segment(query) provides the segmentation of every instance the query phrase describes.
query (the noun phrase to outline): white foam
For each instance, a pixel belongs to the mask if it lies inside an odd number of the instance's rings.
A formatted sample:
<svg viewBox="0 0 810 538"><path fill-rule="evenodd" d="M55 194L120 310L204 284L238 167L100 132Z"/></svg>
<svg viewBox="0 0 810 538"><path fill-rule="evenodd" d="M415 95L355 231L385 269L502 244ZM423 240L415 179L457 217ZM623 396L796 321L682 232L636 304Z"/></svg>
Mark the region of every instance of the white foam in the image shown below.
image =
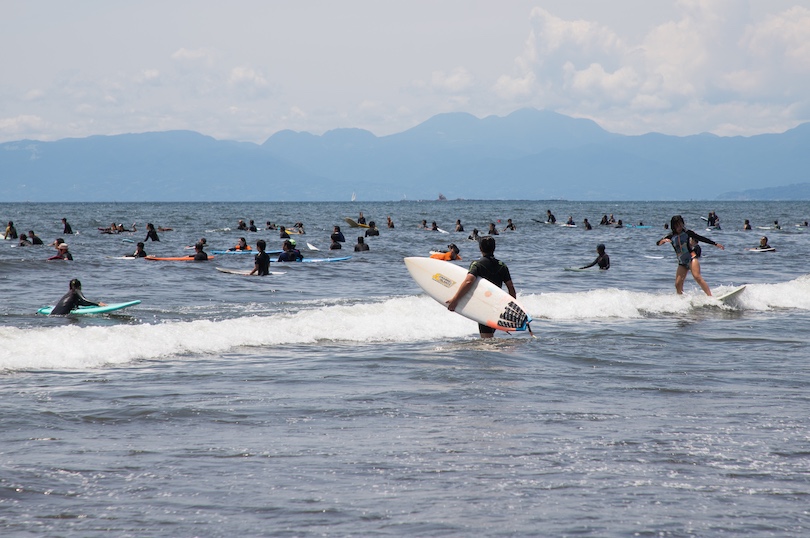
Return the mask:
<svg viewBox="0 0 810 538"><path fill-rule="evenodd" d="M232 319L115 326L83 326L75 324L61 327L22 329L11 327L0 327L0 370L49 369L86 369L135 361L188 354L218 354L244 347L277 347L289 344L313 344L324 341L355 343L368 343L440 341L477 336L477 326L474 322L450 312L428 297L423 295L350 304L343 303L304 302L285 305L286 311L273 314L251 313L250 305L243 305L240 311L249 313ZM613 288L573 293L552 293L521 296L521 301L535 320L534 330L542 330L542 320L577 322L581 320L633 320L653 316L687 315L690 310L707 306L757 311L780 309L810 310L810 275L780 284L750 284L733 306L726 306L694 289L679 297L673 290L663 290L653 293L629 291ZM713 290L717 295L730 290L732 286L718 286Z"/></svg>

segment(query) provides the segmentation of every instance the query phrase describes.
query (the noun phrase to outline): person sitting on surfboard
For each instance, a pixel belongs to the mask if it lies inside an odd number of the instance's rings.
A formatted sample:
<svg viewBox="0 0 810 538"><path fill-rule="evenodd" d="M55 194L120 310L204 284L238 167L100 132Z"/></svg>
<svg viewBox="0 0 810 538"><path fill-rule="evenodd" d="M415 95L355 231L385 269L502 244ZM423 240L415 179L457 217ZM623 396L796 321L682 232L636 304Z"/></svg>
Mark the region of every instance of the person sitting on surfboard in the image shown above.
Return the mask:
<svg viewBox="0 0 810 538"><path fill-rule="evenodd" d="M752 230L752 227L749 221L749 219L745 219L744 221L744 225L743 230Z"/></svg>
<svg viewBox="0 0 810 538"><path fill-rule="evenodd" d="M270 260L269 255L265 252L266 248L266 241L259 239L256 244L259 253L254 256L254 269L248 274L252 275L256 274L259 276L264 276L269 275L269 268Z"/></svg>
<svg viewBox="0 0 810 538"><path fill-rule="evenodd" d="M42 245L44 244L42 240L35 234L33 230L29 230L28 235L29 240L31 241L32 245Z"/></svg>
<svg viewBox="0 0 810 538"><path fill-rule="evenodd" d="M571 226L575 226L575 222L572 215L569 215L568 219L566 223L567 225Z"/></svg>
<svg viewBox="0 0 810 538"><path fill-rule="evenodd" d="M237 244L233 247L228 249L228 251L235 251L252 250L252 249L247 243L245 237L240 237Z"/></svg>
<svg viewBox="0 0 810 538"><path fill-rule="evenodd" d="M359 217L358 215L357 223L361 225L366 224L366 220L362 212L359 212Z"/></svg>
<svg viewBox="0 0 810 538"><path fill-rule="evenodd" d="M600 270L608 270L610 267L610 258L606 253L604 244L597 244L596 250L598 255L596 259L591 263L585 266L581 267L581 269L586 269L598 264Z"/></svg>
<svg viewBox="0 0 810 538"><path fill-rule="evenodd" d="M768 244L768 240L767 236L766 236L761 237L761 238L758 246L749 250L764 250L775 251L775 249Z"/></svg>
<svg viewBox="0 0 810 538"><path fill-rule="evenodd" d="M63 233L72 235L73 233L72 228L69 223L68 223L66 218L62 217L61 221L63 225Z"/></svg>
<svg viewBox="0 0 810 538"><path fill-rule="evenodd" d="M430 258L439 259L447 261L456 260L461 260L460 249L454 244L448 244L448 251L444 252L435 252L430 255Z"/></svg>
<svg viewBox="0 0 810 538"><path fill-rule="evenodd" d="M479 246L482 256L479 260L472 262L467 275L460 285L453 298L446 302L448 310L454 311L460 299L464 297L470 290L478 277L484 278L499 287L505 284L510 295L516 299L516 293L508 267L501 261L494 257L494 252L496 245L495 239L490 236L484 236L479 242ZM495 329L479 323L479 333L482 338L493 338Z"/></svg>
<svg viewBox="0 0 810 538"><path fill-rule="evenodd" d="M256 232L258 231L254 221L255 220L251 219L249 221L248 231L251 232Z"/></svg>
<svg viewBox="0 0 810 538"><path fill-rule="evenodd" d="M4 239L18 239L18 235L15 227L14 226L13 221L8 221L8 224L6 230L5 229Z"/></svg>
<svg viewBox="0 0 810 538"><path fill-rule="evenodd" d="M556 217L552 214L550 209L548 210L547 211L547 221L545 222L552 224L556 223Z"/></svg>
<svg viewBox="0 0 810 538"><path fill-rule="evenodd" d="M203 250L204 245L200 241L194 245L195 250L195 254L190 256L196 261L207 261L208 257L207 253Z"/></svg>
<svg viewBox="0 0 810 538"><path fill-rule="evenodd" d="M380 234L379 230L376 226L376 225L375 221L370 221L369 223L369 227L365 232L365 237L375 236L379 236Z"/></svg>
<svg viewBox="0 0 810 538"><path fill-rule="evenodd" d="M463 226L460 220L461 219L457 219L455 227L455 231L458 232L463 232L464 230Z"/></svg>
<svg viewBox="0 0 810 538"><path fill-rule="evenodd" d="M295 262L303 260L303 256L298 249L296 249L291 241L286 240L283 245L283 250L276 261L281 262Z"/></svg>
<svg viewBox="0 0 810 538"><path fill-rule="evenodd" d="M592 226L589 222L587 218L586 217L583 221L583 225L586 231L587 230L592 230Z"/></svg>
<svg viewBox="0 0 810 538"><path fill-rule="evenodd" d="M671 243L678 259L678 266L676 271L675 286L677 294L683 294L683 287L687 274L691 270L694 279L708 296L712 295L710 288L700 274L700 265L689 242L690 238L713 245L723 250L723 245L685 228L685 223L682 215L676 215L671 218L670 226L671 230L669 234L657 241L657 245Z"/></svg>
<svg viewBox="0 0 810 538"><path fill-rule="evenodd" d="M80 306L106 306L106 303L101 302L95 303L87 300L83 295L81 282L74 278L69 282L69 291L58 302L51 311L50 315L66 315Z"/></svg>

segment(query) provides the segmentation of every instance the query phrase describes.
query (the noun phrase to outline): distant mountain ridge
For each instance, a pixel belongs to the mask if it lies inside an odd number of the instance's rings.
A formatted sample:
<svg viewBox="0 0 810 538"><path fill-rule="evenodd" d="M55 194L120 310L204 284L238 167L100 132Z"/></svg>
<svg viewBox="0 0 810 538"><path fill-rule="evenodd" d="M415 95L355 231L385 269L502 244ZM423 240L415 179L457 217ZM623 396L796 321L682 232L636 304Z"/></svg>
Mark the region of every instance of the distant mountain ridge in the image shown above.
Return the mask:
<svg viewBox="0 0 810 538"><path fill-rule="evenodd" d="M320 135L286 130L275 133L262 144L218 140L190 131L151 132L43 142L24 140L0 144L0 176L5 184L1 201L293 201L348 200L354 191L360 200L435 199L440 191L449 198L506 199L636 200L733 199L778 199L784 192L789 199L810 199L810 166L810 122L783 133L741 137L720 137L708 134L680 137L652 133L630 137L605 131L594 122L536 109L522 109L506 116L478 118L466 113L440 114L404 132L381 137L362 129L336 129Z"/></svg>

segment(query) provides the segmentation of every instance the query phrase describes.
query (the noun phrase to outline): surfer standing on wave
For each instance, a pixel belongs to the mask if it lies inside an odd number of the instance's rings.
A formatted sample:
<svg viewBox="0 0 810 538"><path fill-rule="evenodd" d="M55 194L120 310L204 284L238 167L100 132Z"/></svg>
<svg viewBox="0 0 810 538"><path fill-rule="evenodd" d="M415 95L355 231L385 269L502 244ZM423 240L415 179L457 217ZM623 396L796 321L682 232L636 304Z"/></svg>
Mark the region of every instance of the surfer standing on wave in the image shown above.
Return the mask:
<svg viewBox="0 0 810 538"><path fill-rule="evenodd" d="M516 299L516 292L507 265L494 257L494 251L496 247L495 239L490 236L484 236L479 242L479 247L483 257L471 263L466 279L461 282L455 296L446 302L448 310L454 311L460 299L464 297L471 289L477 277L484 278L499 287L506 285L509 295ZM479 323L479 331L481 338L493 338L495 329Z"/></svg>
<svg viewBox="0 0 810 538"><path fill-rule="evenodd" d="M671 243L678 259L675 281L675 286L677 294L683 294L683 288L686 277L690 269L694 279L703 290L707 296L712 296L712 292L700 273L700 266L693 248L690 242L690 238L710 244L724 250L723 245L685 228L685 223L682 215L676 215L671 218L670 227L672 232L655 243L659 246L665 243Z"/></svg>

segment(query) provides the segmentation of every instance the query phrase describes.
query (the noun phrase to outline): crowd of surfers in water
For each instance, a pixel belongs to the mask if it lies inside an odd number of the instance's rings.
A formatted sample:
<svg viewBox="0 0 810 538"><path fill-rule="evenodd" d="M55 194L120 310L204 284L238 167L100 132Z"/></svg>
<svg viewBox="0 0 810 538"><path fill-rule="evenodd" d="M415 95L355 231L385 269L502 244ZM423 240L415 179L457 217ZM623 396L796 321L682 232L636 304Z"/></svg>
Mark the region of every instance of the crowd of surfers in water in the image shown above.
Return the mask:
<svg viewBox="0 0 810 538"><path fill-rule="evenodd" d="M695 281L707 295L713 294L700 272L701 242L723 249L724 245L688 229L682 216L676 215L662 225L666 234L657 241L657 245L671 244L678 260L675 281L677 294L682 294L685 278L690 272ZM494 257L495 236L518 230L511 217L500 227L492 221L483 235L474 227L466 239L478 242L483 257L471 264L470 274L491 280L499 285L506 284L510 293L514 296L511 278L505 265ZM298 222L288 228L267 220L263 229L277 231L283 243L276 262L301 262L304 257L292 235L306 235L304 223ZM63 296L52 314L64 314L79 306L96 306L105 304L88 302L81 293L81 282L74 278L69 285L69 292ZM381 235L375 220L367 221L361 211L356 221L345 219L352 227L363 231L353 248L356 253L370 250L367 238ZM13 221L8 221L3 240L17 240L17 247L46 246L41 238L32 230L18 234ZM159 233L170 232L174 229L146 223L144 241L137 242L134 252L124 257L148 258L145 247L147 241L160 242ZM265 239L255 241L254 267L250 275L268 275L270 261ZM531 219L538 223L582 228L592 230L593 226L586 217L578 226L571 215L561 224L549 208L544 219ZM68 244L62 236L49 243L57 252L46 260L74 260ZM596 266L601 270L610 269L610 258L603 243L596 246L597 258L578 269L586 269ZM618 228L651 228L642 222L635 224L627 224L611 215L604 214L598 226ZM449 243L446 250L431 252L429 257L448 261L461 260L460 249L455 243ZM134 234L138 232L136 223L129 227L113 222L109 227L97 227L100 234ZM342 250L346 239L339 225L335 225L329 237L331 250ZM202 238L193 245L194 253L184 257L197 261L208 260L206 239ZM721 230L720 217L711 210L701 226L707 230ZM253 220L239 219L235 230L255 234L260 231ZM422 220L416 227L427 231L449 233L433 221ZM758 244L748 250L775 252L766 236L761 236ZM227 251L254 251L244 236ZM452 311L469 286L461 286L456 297L447 304ZM61 218L63 236L70 236L75 233L66 218ZM466 233L461 220L457 219L453 227L453 232ZM777 219L771 224L757 229L782 230ZM741 229L748 231L754 230L749 220L745 219ZM396 228L392 218L388 216L385 223L388 229ZM495 268L488 273L479 268L488 265ZM481 337L492 336L481 327ZM808 228L808 220L795 226ZM312 250L318 249L307 243Z"/></svg>

